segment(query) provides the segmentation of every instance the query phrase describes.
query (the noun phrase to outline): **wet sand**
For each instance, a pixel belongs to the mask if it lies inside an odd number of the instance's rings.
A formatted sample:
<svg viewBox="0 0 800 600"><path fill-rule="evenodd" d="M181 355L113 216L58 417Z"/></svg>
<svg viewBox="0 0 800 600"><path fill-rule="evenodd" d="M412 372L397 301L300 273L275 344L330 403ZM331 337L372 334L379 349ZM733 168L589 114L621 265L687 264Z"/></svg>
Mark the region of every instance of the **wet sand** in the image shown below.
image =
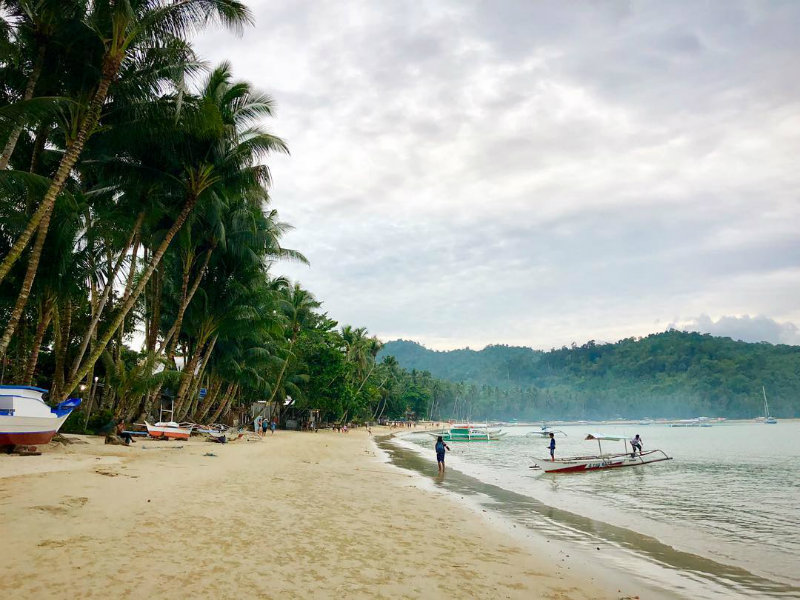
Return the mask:
<svg viewBox="0 0 800 600"><path fill-rule="evenodd" d="M216 444L201 441L161 442L140 439L131 447L105 446L101 438L67 436L82 443L48 446L42 456L0 456L0 512L3 543L0 547L0 587L18 598L82 597L164 598L168 597L317 598L536 598L569 599L636 597L641 592L569 554L558 544L520 538L486 513L471 509L451 494L440 492L424 478L386 463L371 437L361 429L346 434L279 432L260 441Z"/></svg>

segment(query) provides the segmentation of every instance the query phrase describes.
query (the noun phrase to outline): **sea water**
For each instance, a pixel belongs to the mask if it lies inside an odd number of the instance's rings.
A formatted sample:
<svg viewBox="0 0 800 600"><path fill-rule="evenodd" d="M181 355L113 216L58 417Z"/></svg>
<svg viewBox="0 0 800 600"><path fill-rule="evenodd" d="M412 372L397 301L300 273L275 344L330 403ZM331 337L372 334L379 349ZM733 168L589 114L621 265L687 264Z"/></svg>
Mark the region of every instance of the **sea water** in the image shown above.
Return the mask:
<svg viewBox="0 0 800 600"><path fill-rule="evenodd" d="M643 437L645 450L659 448L674 459L639 467L570 474L548 474L529 467L549 455L548 438L534 435L541 427L508 427L502 440L486 442L449 442L448 474L437 484L462 494L471 492L484 498L483 505L545 535L589 546L600 540L651 564L639 569L648 583L686 597L800 597L800 422L781 421L776 426L755 422L676 428L661 424L640 425L592 424L553 426L567 435L557 435L556 456L596 454L598 442L584 440L587 433ZM430 476L436 476L434 440L429 434L418 433L384 444L397 464ZM603 442L603 452L623 451L623 442Z"/></svg>

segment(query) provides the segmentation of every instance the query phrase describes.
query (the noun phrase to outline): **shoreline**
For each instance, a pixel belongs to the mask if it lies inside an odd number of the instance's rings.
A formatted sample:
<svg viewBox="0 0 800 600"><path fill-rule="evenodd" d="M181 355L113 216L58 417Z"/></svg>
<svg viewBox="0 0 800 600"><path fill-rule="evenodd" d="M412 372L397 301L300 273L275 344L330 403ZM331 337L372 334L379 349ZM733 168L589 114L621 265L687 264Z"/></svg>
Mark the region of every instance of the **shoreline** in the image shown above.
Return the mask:
<svg viewBox="0 0 800 600"><path fill-rule="evenodd" d="M346 434L323 431L315 434L281 431L260 441L225 444L140 440L131 447L104 446L102 438L66 436L81 443L48 449L39 457L0 456L0 502L6 523L0 559L4 584L23 597L79 596L85 598L106 597L109 592L133 598L179 596L216 597L233 594L254 597L450 598L456 590L468 589L472 598L630 598L640 595L632 584L603 577L603 581L551 548L536 550L508 532L487 514L478 513L380 456L373 438L358 428Z"/></svg>
<svg viewBox="0 0 800 600"><path fill-rule="evenodd" d="M507 485L509 481L494 477L490 471L461 468L470 465L457 462L447 468L456 474L437 484L443 492L469 499L475 510L495 512L511 534L526 532L525 537L539 538L534 547L545 538L563 545L565 550L575 555L583 551L588 563L600 565L599 573L608 577L608 570L647 593L642 597L706 597L710 598L757 597L799 597L800 589L794 581L759 572L733 562L720 561L721 554L698 552L673 543L634 527L632 522L625 523L599 518L590 511L561 508L561 502L548 502L522 485ZM402 432L387 450L391 453L393 463L424 475L432 459L418 443L405 440Z"/></svg>

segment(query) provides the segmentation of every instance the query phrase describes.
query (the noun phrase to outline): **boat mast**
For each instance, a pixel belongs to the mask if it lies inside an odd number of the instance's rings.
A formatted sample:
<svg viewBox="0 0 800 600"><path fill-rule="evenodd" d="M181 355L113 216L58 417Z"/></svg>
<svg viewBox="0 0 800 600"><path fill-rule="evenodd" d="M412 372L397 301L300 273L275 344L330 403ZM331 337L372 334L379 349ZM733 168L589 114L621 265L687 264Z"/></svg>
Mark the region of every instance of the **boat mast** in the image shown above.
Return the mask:
<svg viewBox="0 0 800 600"><path fill-rule="evenodd" d="M765 418L769 418L769 413L767 400L764 386L762 386L762 391L764 399L765 411Z"/></svg>

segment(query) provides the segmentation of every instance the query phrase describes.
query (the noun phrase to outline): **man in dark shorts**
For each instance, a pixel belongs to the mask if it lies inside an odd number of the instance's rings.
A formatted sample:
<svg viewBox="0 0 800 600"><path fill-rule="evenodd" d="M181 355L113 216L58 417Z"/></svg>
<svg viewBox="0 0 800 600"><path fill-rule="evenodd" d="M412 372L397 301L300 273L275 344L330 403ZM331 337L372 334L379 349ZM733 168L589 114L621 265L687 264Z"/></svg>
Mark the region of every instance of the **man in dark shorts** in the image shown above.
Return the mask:
<svg viewBox="0 0 800 600"><path fill-rule="evenodd" d="M445 450L449 451L450 449L444 442L442 436L438 436L435 446L436 451L439 474L443 474L445 469Z"/></svg>
<svg viewBox="0 0 800 600"><path fill-rule="evenodd" d="M556 442L554 438L554 433L550 433L549 435L550 439L549 448L551 459L551 461L554 461L554 455L556 444Z"/></svg>

